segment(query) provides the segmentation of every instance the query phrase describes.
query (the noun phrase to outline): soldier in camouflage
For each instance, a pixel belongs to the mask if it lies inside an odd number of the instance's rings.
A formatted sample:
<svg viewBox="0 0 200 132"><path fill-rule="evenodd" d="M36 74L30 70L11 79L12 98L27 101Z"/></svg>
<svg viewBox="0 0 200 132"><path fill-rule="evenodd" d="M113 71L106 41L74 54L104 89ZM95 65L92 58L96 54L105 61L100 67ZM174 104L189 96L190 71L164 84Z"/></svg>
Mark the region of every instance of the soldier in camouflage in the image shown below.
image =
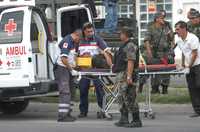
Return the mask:
<svg viewBox="0 0 200 132"><path fill-rule="evenodd" d="M138 46L132 42L131 42L130 38L132 35L131 31L126 27L125 27L121 30L120 37L123 44L115 54L114 60L113 71L117 73L116 80L118 82L120 82L120 86L119 91L120 89L120 94L118 100L121 108L120 109L121 117L119 121L115 123L116 126L123 127L142 127L142 123L140 119L139 112L139 107L137 102L136 101L136 80L137 82L136 75L136 71L138 67L139 59L139 53ZM132 120L130 123L128 117L129 113L133 114L132 115Z"/></svg>
<svg viewBox="0 0 200 132"><path fill-rule="evenodd" d="M188 13L188 17L189 21L187 23L188 27L188 31L196 35L199 39L200 41L200 15L199 11L198 11L195 9L191 8L189 12Z"/></svg>
<svg viewBox="0 0 200 132"><path fill-rule="evenodd" d="M161 12L156 13L154 19L154 21L150 23L149 24L147 28L147 32L144 39L144 44L147 54L147 64L165 64L174 63L173 53L172 46L174 37L173 36L173 32L169 22L168 22L164 20L165 16L164 17L163 12L159 11ZM168 75L157 75L151 78L152 88L152 93L160 93L159 88L160 84L162 87L162 92L163 94L167 94L168 93L168 89L167 91L170 81L170 76Z"/></svg>

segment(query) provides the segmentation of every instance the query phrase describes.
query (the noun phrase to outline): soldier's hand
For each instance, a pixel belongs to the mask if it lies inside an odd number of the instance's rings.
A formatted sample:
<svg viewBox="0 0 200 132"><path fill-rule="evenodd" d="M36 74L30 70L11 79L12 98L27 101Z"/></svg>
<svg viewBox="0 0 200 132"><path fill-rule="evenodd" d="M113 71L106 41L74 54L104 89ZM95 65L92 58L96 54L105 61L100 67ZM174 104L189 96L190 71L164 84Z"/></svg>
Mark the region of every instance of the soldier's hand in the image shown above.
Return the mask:
<svg viewBox="0 0 200 132"><path fill-rule="evenodd" d="M183 66L181 67L186 68L186 65L184 64L181 65Z"/></svg>
<svg viewBox="0 0 200 132"><path fill-rule="evenodd" d="M133 85L133 81L132 77L127 77L127 84L129 85Z"/></svg>
<svg viewBox="0 0 200 132"><path fill-rule="evenodd" d="M75 70L71 70L71 74L74 76L78 76L79 74L79 72Z"/></svg>

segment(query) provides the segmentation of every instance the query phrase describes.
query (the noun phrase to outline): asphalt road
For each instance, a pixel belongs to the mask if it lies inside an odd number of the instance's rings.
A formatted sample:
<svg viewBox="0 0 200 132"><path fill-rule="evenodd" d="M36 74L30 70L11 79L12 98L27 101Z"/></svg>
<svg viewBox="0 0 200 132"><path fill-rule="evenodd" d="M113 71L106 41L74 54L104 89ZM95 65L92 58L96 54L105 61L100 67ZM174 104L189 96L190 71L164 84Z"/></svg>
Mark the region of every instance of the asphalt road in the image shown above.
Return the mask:
<svg viewBox="0 0 200 132"><path fill-rule="evenodd" d="M104 119L96 119L96 113L97 109L96 104L90 105L90 112L87 119L79 119L75 122L71 123L59 123L56 121L57 117L57 104L35 103L31 103L27 110L19 115L11 116L0 115L0 132L200 132L200 117L196 118L190 118L189 115L191 115L193 111L192 110L191 105L152 105L153 110L156 114L156 119L153 120L146 118L141 114L143 122L143 128L119 128L114 126L113 123L119 119L119 114L113 114L113 120L109 121ZM78 106L76 103L73 115L78 115ZM113 105L115 106L111 109L117 109L117 106Z"/></svg>

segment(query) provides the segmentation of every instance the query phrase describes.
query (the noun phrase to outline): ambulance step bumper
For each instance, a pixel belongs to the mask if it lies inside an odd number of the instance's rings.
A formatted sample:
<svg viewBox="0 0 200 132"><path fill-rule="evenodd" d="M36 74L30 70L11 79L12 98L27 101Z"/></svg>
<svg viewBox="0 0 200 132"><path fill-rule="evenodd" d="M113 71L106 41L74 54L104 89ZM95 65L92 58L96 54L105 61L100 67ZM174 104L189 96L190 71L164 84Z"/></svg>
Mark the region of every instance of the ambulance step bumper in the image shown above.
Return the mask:
<svg viewBox="0 0 200 132"><path fill-rule="evenodd" d="M31 84L28 84L31 86L20 87L22 86L18 87L8 87L10 88L3 87L5 88L1 87L0 88L0 100L10 100L16 98L24 98L22 97L30 98L37 97L37 95L48 94L46 93L57 91L57 86L54 81L51 82L43 82Z"/></svg>

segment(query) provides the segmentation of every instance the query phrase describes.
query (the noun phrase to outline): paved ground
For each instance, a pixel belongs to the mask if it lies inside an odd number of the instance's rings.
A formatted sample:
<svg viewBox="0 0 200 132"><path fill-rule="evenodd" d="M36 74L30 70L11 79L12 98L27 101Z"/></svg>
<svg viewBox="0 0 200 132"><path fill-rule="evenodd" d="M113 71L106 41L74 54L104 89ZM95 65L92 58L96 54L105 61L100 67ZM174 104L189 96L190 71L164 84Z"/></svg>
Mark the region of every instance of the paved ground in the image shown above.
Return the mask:
<svg viewBox="0 0 200 132"><path fill-rule="evenodd" d="M33 103L31 103L27 110L21 114L14 116L10 116L0 115L0 132L80 132L123 132L133 132L131 131L138 132L200 132L200 118L190 118L189 115L191 115L193 111L192 110L191 105L153 105L153 109L156 114L156 119L153 120L145 118L142 113L142 118L144 126L141 128L117 128L112 124L117 121L119 117L119 114L114 114L113 117L114 117L112 121L96 119L96 113L97 109L95 104L90 105L90 112L87 119L79 119L73 123L56 123L57 113L57 104ZM76 103L75 108L74 115L78 115L78 107ZM116 105L111 109L117 109Z"/></svg>
<svg viewBox="0 0 200 132"><path fill-rule="evenodd" d="M140 128L118 128L113 125L119 118L119 114L113 114L113 119L112 121L96 119L96 111L98 111L96 104L90 105L90 112L87 119L79 119L73 123L59 123L55 120L57 120L57 104L37 103L31 103L25 112L18 115L12 116L7 116L0 114L0 132L134 132L192 132L200 132L200 118L191 118L189 117L193 112L191 105L187 104L183 105L152 105L153 110L156 114L156 119L152 120L152 119L145 118L143 114L141 114L142 119L144 127ZM184 76L179 77L175 76L171 78L171 86L176 87L186 87L185 79ZM79 113L78 108L78 104L76 104L74 110L73 115L77 116ZM114 105L112 109L114 110L118 110L117 105Z"/></svg>

